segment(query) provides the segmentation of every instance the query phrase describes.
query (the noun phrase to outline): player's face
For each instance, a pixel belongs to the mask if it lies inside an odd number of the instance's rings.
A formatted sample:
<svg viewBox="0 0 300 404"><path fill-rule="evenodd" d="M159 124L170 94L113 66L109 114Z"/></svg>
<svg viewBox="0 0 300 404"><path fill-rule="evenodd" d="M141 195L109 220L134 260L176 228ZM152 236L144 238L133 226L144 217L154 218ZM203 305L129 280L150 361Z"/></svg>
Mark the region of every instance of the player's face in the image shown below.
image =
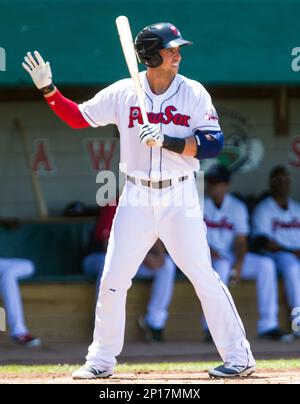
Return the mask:
<svg viewBox="0 0 300 404"><path fill-rule="evenodd" d="M290 177L288 173L289 172L282 171L277 174L272 178L270 183L271 187L272 193L274 196L283 197L288 197L288 196L290 192Z"/></svg>
<svg viewBox="0 0 300 404"><path fill-rule="evenodd" d="M174 48L163 49L159 51L161 56L163 60L162 64L160 66L161 69L168 71L170 71L176 74L178 72L179 66L181 60L180 47L172 47Z"/></svg>
<svg viewBox="0 0 300 404"><path fill-rule="evenodd" d="M227 193L229 189L229 183L223 182L219 182L212 180L208 180L206 183L206 190L209 197L216 202L218 202L224 198Z"/></svg>

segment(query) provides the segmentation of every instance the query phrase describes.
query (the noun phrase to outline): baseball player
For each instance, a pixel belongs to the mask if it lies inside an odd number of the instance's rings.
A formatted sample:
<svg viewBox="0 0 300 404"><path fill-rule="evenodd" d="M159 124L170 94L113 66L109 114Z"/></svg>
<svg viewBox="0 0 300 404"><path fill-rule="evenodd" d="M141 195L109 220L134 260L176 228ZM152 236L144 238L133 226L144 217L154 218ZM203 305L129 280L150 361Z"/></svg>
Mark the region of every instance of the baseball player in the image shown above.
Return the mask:
<svg viewBox="0 0 300 404"><path fill-rule="evenodd" d="M139 73L150 124L144 124L132 80L127 79L116 82L98 93L90 100L79 105L65 98L53 84L49 62L45 63L38 53L26 55L23 65L44 95L51 109L68 124L75 128L104 126L110 123L116 124L120 133L120 170L124 172L127 179L112 226L97 305L94 335L84 366L72 374L74 378L86 379L112 376L116 360L123 347L126 297L131 281L147 252L158 238L164 243L171 257L191 281L201 302L212 335L224 363L208 373L213 377L232 377L250 375L255 369L255 362L241 321L229 292L212 268L201 209L197 195L194 174L199 168L199 159L216 156L222 148L223 137L210 96L201 84L178 74L181 57L181 48L192 43L183 39L177 28L169 23L159 23L145 27L135 38L135 48L140 61L148 70ZM151 147L146 144L151 140Z"/></svg>
<svg viewBox="0 0 300 404"><path fill-rule="evenodd" d="M211 251L213 266L218 273L224 284L228 285L230 280L236 284L240 279L249 280L256 280L257 294L257 301L259 316L257 327L258 335L262 339L278 340L287 342L294 338L280 330L278 323L278 297L276 268L273 260L269 257L248 252L249 217L246 205L240 200L229 193L230 181L230 172L225 166L215 165L206 173L207 187L207 195L204 206L204 218L207 228L207 238ZM209 334L207 325L204 326L209 340Z"/></svg>
<svg viewBox="0 0 300 404"><path fill-rule="evenodd" d="M290 175L286 168L281 166L277 166L271 171L269 180L270 184L271 195L262 200L255 209L253 216L253 221L254 233L258 238L262 249L274 258L277 268L283 279L286 291L288 303L292 309L300 307L300 208L300 204L289 197L290 189ZM300 338L300 332L295 329L294 336Z"/></svg>
<svg viewBox="0 0 300 404"><path fill-rule="evenodd" d="M27 347L29 348L36 347L41 345L41 341L37 338L31 335L28 330L25 323L23 308L18 281L32 276L35 270L33 263L30 260L17 258L8 258L0 257L0 295L3 301L7 317L9 331L12 341L23 347ZM17 224L14 220L8 219L0 219L0 224L8 228L14 228Z"/></svg>

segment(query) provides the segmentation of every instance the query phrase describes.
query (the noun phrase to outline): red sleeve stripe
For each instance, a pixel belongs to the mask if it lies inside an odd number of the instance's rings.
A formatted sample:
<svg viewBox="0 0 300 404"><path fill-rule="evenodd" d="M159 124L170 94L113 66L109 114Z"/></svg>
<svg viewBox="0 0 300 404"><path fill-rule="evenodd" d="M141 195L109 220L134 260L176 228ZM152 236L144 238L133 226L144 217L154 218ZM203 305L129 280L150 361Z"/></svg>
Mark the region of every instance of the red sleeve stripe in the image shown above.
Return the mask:
<svg viewBox="0 0 300 404"><path fill-rule="evenodd" d="M78 104L69 99L65 97L57 90L53 95L49 97L44 97L49 106L52 110L57 116L71 127L75 129L85 128L90 126L88 122L85 120L78 107Z"/></svg>

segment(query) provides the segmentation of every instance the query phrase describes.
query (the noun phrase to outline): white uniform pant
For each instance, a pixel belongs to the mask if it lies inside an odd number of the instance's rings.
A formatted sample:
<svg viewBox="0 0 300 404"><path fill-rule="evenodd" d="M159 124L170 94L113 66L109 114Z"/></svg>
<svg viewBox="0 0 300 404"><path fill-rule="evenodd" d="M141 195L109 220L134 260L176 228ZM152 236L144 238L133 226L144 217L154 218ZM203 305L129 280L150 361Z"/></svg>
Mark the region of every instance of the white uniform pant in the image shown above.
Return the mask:
<svg viewBox="0 0 300 404"><path fill-rule="evenodd" d="M31 261L24 259L20 259L0 258L0 293L4 304L10 335L15 336L26 334L28 330L25 325L22 301L19 288L18 281L34 274L34 266Z"/></svg>
<svg viewBox="0 0 300 404"><path fill-rule="evenodd" d="M259 316L257 327L257 333L263 333L278 327L278 289L276 267L272 258L252 253L247 253L244 260L241 272L241 279L246 280L256 280L257 300L257 305ZM224 258L213 260L213 266L215 270L224 284L228 285L232 264L232 260ZM207 329L206 323L203 328Z"/></svg>
<svg viewBox="0 0 300 404"><path fill-rule="evenodd" d="M154 270L150 269L142 264L137 273L136 278L147 279L153 279L153 283L152 283L150 300L147 306L147 312L145 316L145 320L152 328L159 329L164 328L168 317L168 309L173 292L176 270L176 266L170 257L166 253L165 257L165 261L162 267Z"/></svg>
<svg viewBox="0 0 300 404"><path fill-rule="evenodd" d="M276 265L279 272L282 276L287 297L288 303L291 309L296 307L300 307L300 260L294 254L287 252L278 252L273 254Z"/></svg>
<svg viewBox="0 0 300 404"><path fill-rule="evenodd" d="M137 185L127 182L120 198L119 205L113 222L96 309L94 337L86 359L88 364L92 364L98 368L112 370L116 362L115 357L120 354L123 346L125 326L125 308L127 291L131 285L131 281L146 255L158 237L164 243L172 259L191 281L200 300L212 335L218 350L223 360L246 366L255 364L245 333L242 323L228 290L220 280L218 275L212 269L209 250L206 239L206 234L203 218L198 199L194 180L190 179L173 187L159 190ZM194 195L192 205L190 202L191 198L183 197L189 193ZM134 198L133 193L137 193L138 197ZM169 199L169 204L163 201Z"/></svg>
<svg viewBox="0 0 300 404"><path fill-rule="evenodd" d="M159 329L164 328L168 317L168 309L170 302L172 296L176 271L176 266L169 256L165 253L165 262L161 267L154 270L149 269L148 267L142 264L139 268L135 278L140 279L153 279L151 290L150 300L147 306L147 312L145 318L146 322L153 328ZM105 253L100 252L91 254L84 258L82 263L84 271L89 274L96 275L97 277L97 291L99 287L102 275L105 258Z"/></svg>

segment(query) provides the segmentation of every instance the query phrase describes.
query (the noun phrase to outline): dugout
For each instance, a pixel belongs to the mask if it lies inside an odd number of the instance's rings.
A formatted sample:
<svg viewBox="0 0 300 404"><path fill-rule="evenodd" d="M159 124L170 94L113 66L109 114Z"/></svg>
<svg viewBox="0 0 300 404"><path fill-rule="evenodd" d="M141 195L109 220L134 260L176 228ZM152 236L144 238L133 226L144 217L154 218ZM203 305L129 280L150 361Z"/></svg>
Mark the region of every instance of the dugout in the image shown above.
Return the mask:
<svg viewBox="0 0 300 404"><path fill-rule="evenodd" d="M275 164L286 164L291 171L294 181L293 196L300 200L300 188L296 186L300 178L300 42L300 29L297 19L300 12L300 2L280 0L244 1L233 0L187 1L149 0L143 1L143 16L138 1L77 0L71 1L13 1L3 0L0 4L1 23L0 28L1 67L0 72L0 182L1 191L0 206L1 215L33 218L36 214L36 208L30 185L30 180L21 140L14 126L14 119L18 119L26 133L28 148L32 156L33 168L37 173L51 216L59 216L68 202L78 200L90 204L95 203L96 173L102 169L118 170L118 135L114 127L74 131L52 115L20 64L26 51L38 49L51 62L54 80L64 94L78 102L88 99L105 86L128 75L119 42L114 20L118 14L128 15L134 34L150 21L169 20L179 26L185 37L194 41L194 45L184 49L180 72L203 83L211 94L218 111L226 142L225 149L221 157L236 173L233 178L233 191L245 194L259 194L265 189L269 170ZM212 161L205 161L201 166L205 170Z"/></svg>

